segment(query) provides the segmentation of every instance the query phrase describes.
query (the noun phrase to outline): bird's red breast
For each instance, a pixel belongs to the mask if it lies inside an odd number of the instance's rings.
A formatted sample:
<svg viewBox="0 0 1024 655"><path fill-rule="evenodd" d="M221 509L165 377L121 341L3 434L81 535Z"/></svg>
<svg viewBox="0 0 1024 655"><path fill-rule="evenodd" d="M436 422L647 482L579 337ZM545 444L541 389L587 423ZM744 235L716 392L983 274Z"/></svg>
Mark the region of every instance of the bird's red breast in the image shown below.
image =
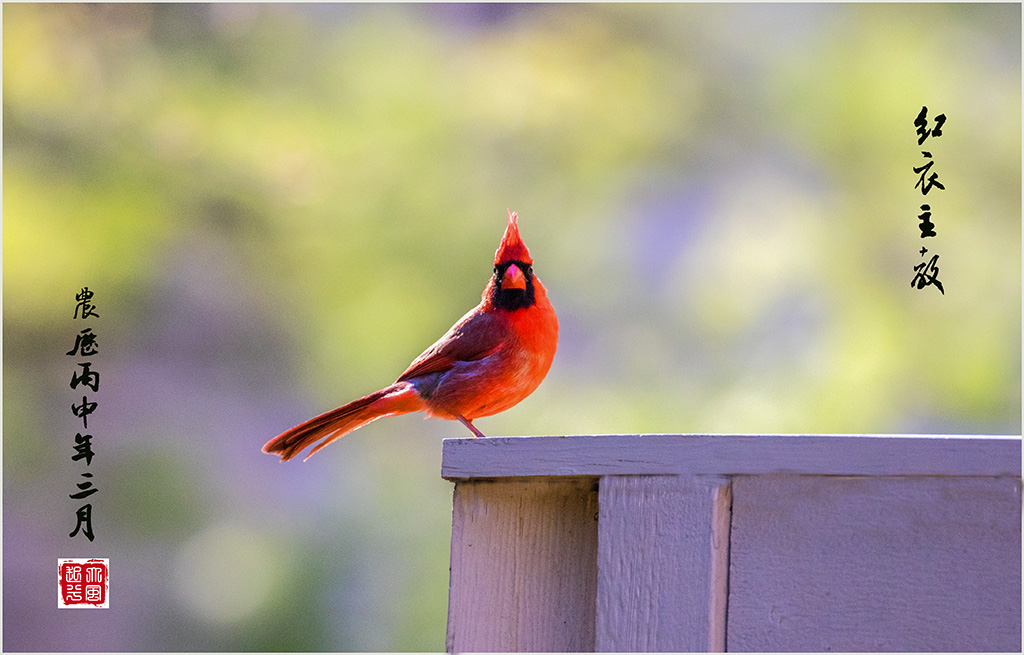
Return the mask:
<svg viewBox="0 0 1024 655"><path fill-rule="evenodd" d="M460 414L468 419L492 415L512 407L534 391L548 373L557 349L558 331L557 317L541 281L533 273L531 256L519 233L516 213L509 211L507 227L494 259L494 274L484 290L480 304L469 312L432 346L416 359L399 379L413 381L426 403L428 415L453 419Z"/></svg>

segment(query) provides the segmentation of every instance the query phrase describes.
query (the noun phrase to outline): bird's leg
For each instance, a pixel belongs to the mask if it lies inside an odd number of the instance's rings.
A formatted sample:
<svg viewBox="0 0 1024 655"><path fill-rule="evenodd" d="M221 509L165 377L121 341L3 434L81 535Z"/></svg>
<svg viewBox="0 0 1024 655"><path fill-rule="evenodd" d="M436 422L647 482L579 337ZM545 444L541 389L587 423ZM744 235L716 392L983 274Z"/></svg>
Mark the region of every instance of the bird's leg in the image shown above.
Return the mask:
<svg viewBox="0 0 1024 655"><path fill-rule="evenodd" d="M457 415L456 418L461 422L469 429L473 432L474 436L478 438L486 438L486 436L481 432L473 425L471 420L467 419L461 415Z"/></svg>

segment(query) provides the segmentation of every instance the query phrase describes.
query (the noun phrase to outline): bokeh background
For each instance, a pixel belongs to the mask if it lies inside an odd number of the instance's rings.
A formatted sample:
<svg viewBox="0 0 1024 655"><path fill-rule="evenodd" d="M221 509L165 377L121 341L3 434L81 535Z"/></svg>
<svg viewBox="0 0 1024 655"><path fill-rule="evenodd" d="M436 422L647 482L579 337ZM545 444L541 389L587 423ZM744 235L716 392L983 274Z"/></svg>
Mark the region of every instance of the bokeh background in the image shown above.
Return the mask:
<svg viewBox="0 0 1024 655"><path fill-rule="evenodd" d="M519 407L477 423L489 435L667 432L1021 433L1021 5L863 5L7 5L3 7L3 648L9 650L436 650L444 649L452 484L439 478L441 439L466 437L463 426L413 415L376 422L303 462L280 463L259 451L264 441L303 420L388 383L480 298L509 208L519 211L521 228L561 320L561 345L546 383ZM78 420L71 415L73 358L65 356L84 323L72 319L76 292L85 285L95 292L99 407L88 422L94 438L94 543L71 538L81 462L70 461ZM55 560L86 555L112 558L111 608L100 612L58 611L54 597ZM937 255L944 291L910 288L922 244ZM923 105L948 117L942 137L917 146L914 120ZM931 151L944 191L914 190L922 148ZM930 202L938 236L922 242L916 215Z"/></svg>

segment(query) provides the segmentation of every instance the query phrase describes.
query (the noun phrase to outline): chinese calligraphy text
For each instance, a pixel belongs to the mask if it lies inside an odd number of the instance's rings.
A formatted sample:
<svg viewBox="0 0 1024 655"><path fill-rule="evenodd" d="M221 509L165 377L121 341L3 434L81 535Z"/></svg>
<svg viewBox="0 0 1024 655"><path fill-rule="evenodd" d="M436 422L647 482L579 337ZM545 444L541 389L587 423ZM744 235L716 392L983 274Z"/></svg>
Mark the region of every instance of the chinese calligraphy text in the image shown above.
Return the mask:
<svg viewBox="0 0 1024 655"><path fill-rule="evenodd" d="M99 352L97 336L92 327L85 327L76 335L74 347L64 355L78 359L71 374L70 389L82 392L80 405L74 399L71 404L72 415L81 420L81 431L76 432L70 460L77 463L83 460L86 468L90 467L93 459L92 443L93 435L84 433L88 428L88 419L99 407L98 401L89 397L89 392L98 393L100 386L100 372L93 369L94 362L90 359ZM88 502L79 506L75 513L76 526L69 536L73 538L81 533L91 542L95 537L92 521L92 503ZM95 294L86 286L75 297L77 302L72 320L86 320L100 317L92 300ZM98 492L92 471L80 472L80 481L75 484L78 491L69 494L70 499L82 501Z"/></svg>
<svg viewBox="0 0 1024 655"><path fill-rule="evenodd" d="M911 283L912 288L922 289L933 284L944 296L944 287L939 279L938 254L933 254L929 261L923 261L914 267L915 274ZM921 190L922 195L926 195L933 190L945 190L945 186L938 180L938 173L931 170L934 164L931 152L922 150L921 155L928 161L920 166L913 168L913 172L919 176L913 188ZM917 146L923 145L928 138L937 138L943 136L942 128L946 121L945 113L934 116L934 125L929 128L928 108L924 105L914 121L918 137ZM920 239L929 238L938 236L932 218L931 204L921 204L920 208L921 212L917 217L919 221ZM921 247L920 252L922 259L929 252L927 247Z"/></svg>

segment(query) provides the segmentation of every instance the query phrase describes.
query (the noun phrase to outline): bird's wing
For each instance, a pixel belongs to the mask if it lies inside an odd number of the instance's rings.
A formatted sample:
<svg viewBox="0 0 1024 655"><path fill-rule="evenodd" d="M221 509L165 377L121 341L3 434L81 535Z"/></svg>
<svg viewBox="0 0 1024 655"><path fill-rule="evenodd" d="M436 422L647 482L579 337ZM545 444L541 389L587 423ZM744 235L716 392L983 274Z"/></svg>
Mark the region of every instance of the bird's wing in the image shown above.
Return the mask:
<svg viewBox="0 0 1024 655"><path fill-rule="evenodd" d="M501 321L491 313L483 312L478 307L468 313L434 344L414 360L409 367L396 381L405 381L419 376L448 371L458 362L473 361L481 359L495 352L502 345L505 334Z"/></svg>

